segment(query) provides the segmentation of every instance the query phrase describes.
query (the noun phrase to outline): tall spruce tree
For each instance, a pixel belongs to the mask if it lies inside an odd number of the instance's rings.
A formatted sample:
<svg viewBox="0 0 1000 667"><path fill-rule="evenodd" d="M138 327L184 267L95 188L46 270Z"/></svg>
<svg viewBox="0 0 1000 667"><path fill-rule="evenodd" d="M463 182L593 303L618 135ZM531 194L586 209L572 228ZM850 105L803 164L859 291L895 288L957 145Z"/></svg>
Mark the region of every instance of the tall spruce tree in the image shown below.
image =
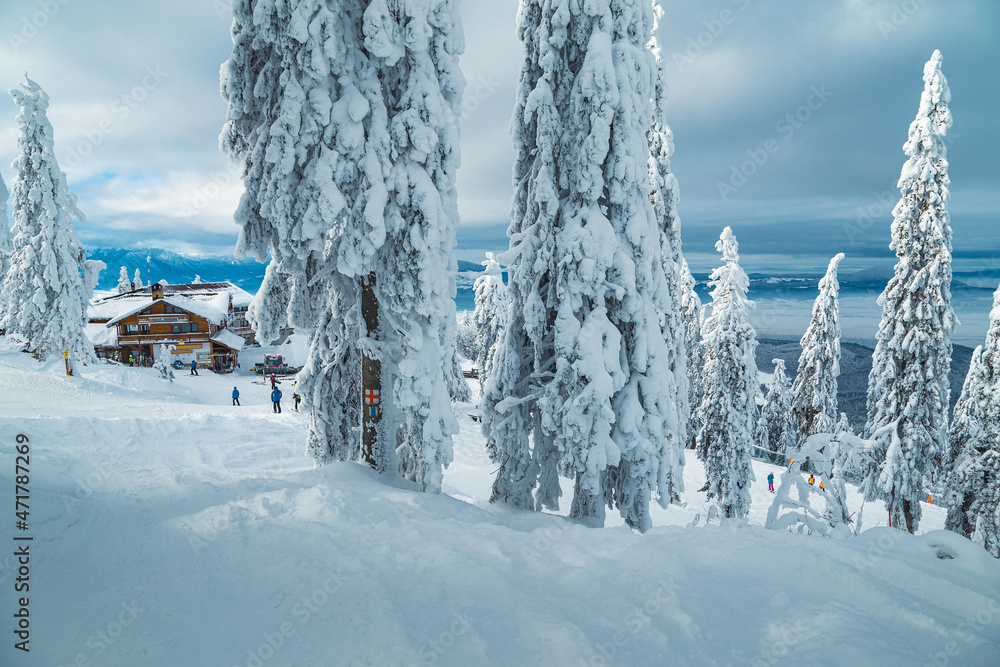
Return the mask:
<svg viewBox="0 0 1000 667"><path fill-rule="evenodd" d="M687 438L686 447L693 449L699 428L698 412L704 393L702 378L704 362L704 346L701 339L701 332L703 324L703 306L695 289L696 283L685 259L682 263L682 283L681 314L684 327L684 343L687 360L689 414L687 429Z"/></svg>
<svg viewBox="0 0 1000 667"><path fill-rule="evenodd" d="M798 442L802 442L811 435L832 432L839 413L837 405L837 379L840 374L839 284L837 274L839 264L845 256L841 253L831 259L826 273L819 283L819 294L815 300L810 323L800 342L802 350L799 360L797 374L792 388L793 400L791 411L794 416Z"/></svg>
<svg viewBox="0 0 1000 667"><path fill-rule="evenodd" d="M236 253L272 261L250 315L259 328L273 332L286 323L312 333L309 360L299 380L310 417L309 449L318 462L354 457L355 445L339 441L353 433L361 414L345 408L360 392L360 366L341 368L366 356L381 365L380 423L372 456L376 468L392 474L400 473L430 491L440 490L441 468L451 460L450 435L458 428L451 410L446 376L453 362L453 295L456 264L450 253L458 221L454 182L458 159L458 114L464 82L456 62L463 46L455 1L388 3L382 0L307 0L294 6L269 0L240 0L234 7L233 54L223 70L223 94L230 108L221 143L243 168L245 191L235 218L243 226ZM376 324L361 317L361 294L369 289L378 305Z"/></svg>
<svg viewBox="0 0 1000 667"><path fill-rule="evenodd" d="M791 410L792 396L785 370L784 359L774 358L774 373L756 426L755 439L758 446L773 452L784 454L793 450L797 442L796 431Z"/></svg>
<svg viewBox="0 0 1000 667"><path fill-rule="evenodd" d="M672 345L666 342L660 316L672 309L669 284L664 273L661 227L650 201L648 129L656 115L655 77L660 63L650 47L655 13L653 3L608 0L577 6L570 3L569 70L575 73L561 139L566 197L556 235L555 399L553 419L556 445L575 486L570 515L599 525L603 520L605 504L617 507L628 525L643 530L650 526L649 507L652 492L658 492L661 504L670 502L672 489L680 488L679 467L670 461L682 427L676 416L677 389L671 356Z"/></svg>
<svg viewBox="0 0 1000 667"><path fill-rule="evenodd" d="M492 376L486 381L482 403L483 429L490 458L498 465L490 500L525 509L558 509L560 492L557 468L560 455L553 442L551 383L555 365L553 336L555 315L554 280L555 232L562 203L560 181L562 170L560 138L572 80L567 62L569 9L534 0L522 0L518 9L517 34L523 53L511 127L516 155L514 167L509 249L500 260L508 267L510 301L509 318L498 347Z"/></svg>
<svg viewBox="0 0 1000 667"><path fill-rule="evenodd" d="M476 359L482 387L492 374L496 355L495 351L504 332L508 315L509 298L506 285L503 280L501 267L493 253L486 253L487 259L483 263L485 268L482 275L475 280L475 303L474 320L477 332L476 340L477 352Z"/></svg>
<svg viewBox="0 0 1000 667"><path fill-rule="evenodd" d="M233 52L222 70L222 93L228 104L227 120L220 144L242 169L245 190L234 218L241 227L236 253L239 258L249 255L264 263L271 256L263 283L248 311L248 317L262 342L274 341L282 328L290 324L311 333L309 358L299 379L299 392L309 413L308 450L317 462L355 459L360 446L353 434L360 417L360 370L343 364L361 361L360 284L338 272L338 252L352 224L365 224L377 243L385 237L380 208L376 202L369 216L359 201L364 182L385 197L384 175L388 170L388 147L386 115L376 74L363 48L362 21L366 3L359 1L332 2L313 0L292 6L267 0L238 0L233 7Z"/></svg>
<svg viewBox="0 0 1000 667"><path fill-rule="evenodd" d="M981 543L995 556L1000 557L1000 494L1000 402L1000 287L995 293L985 344L976 349L951 423L947 504L949 508L945 527Z"/></svg>
<svg viewBox="0 0 1000 667"><path fill-rule="evenodd" d="M7 212L9 195L10 194L1 176L0 177L0 276L5 276L9 265L12 248L10 233L9 220ZM3 315L3 303L0 301L0 319Z"/></svg>
<svg viewBox="0 0 1000 667"><path fill-rule="evenodd" d="M141 270L137 267L135 270L133 279L132 283L133 285L133 289L140 289L144 287L143 280L141 276Z"/></svg>
<svg viewBox="0 0 1000 667"><path fill-rule="evenodd" d="M16 162L18 174L13 186L12 209L14 221L12 252L3 287L4 312L0 329L25 336L30 352L40 360L68 351L73 363L86 363L95 359L94 349L84 334L91 291L96 281L96 271L104 263L88 263L72 222L86 219L76 206L76 197L69 192L63 172L59 169L54 150L53 130L46 114L50 99L35 82L27 78L20 88L9 91L21 111L17 117L20 133L18 140L19 156Z"/></svg>
<svg viewBox="0 0 1000 667"><path fill-rule="evenodd" d="M974 518L969 514L973 498L968 489L974 467L984 450L982 439L982 422L979 401L982 396L983 367L982 362L983 346L979 346L974 350L961 392L954 408L949 430L950 452L948 469L949 473L944 495L948 510L945 528L969 538L974 528Z"/></svg>
<svg viewBox="0 0 1000 667"><path fill-rule="evenodd" d="M952 123L949 88L941 70L942 56L937 50L924 68L925 86L916 120L911 124L904 151L907 156L898 184L902 197L893 212L891 247L899 258L893 275L878 301L883 310L869 383L867 431L875 441L866 470L865 493L868 500L885 499L892 526L912 532L917 529L922 513L920 501L924 494L924 483L947 454L947 411L949 403L950 335L957 322L951 303L951 229L948 211L949 185L945 138Z"/></svg>
<svg viewBox="0 0 1000 667"><path fill-rule="evenodd" d="M705 464L708 481L708 496L715 501L722 515L728 518L745 518L750 506L750 485L754 478L751 461L756 414L755 400L758 386L755 352L757 346L756 333L749 319L750 302L746 298L750 280L739 264L738 242L731 228L725 227L716 246L725 263L711 273L712 311L705 321L702 336L705 348L704 380L704 395L699 410L700 427L696 442L696 450Z"/></svg>
<svg viewBox="0 0 1000 667"><path fill-rule="evenodd" d="M671 167L670 159L674 152L673 134L666 120L667 88L665 67L657 37L662 10L658 4L654 4L652 39L649 46L656 60L654 84L654 121L647 134L651 153L649 167L652 204L660 232L661 258L666 289L660 310L660 325L667 348L667 366L672 382L666 389L669 393L665 400L664 431L667 437L659 453L660 469L657 486L662 506L680 499L683 477L684 451L689 437L687 430L692 410L690 402L684 315L682 311L686 265L681 248L681 223L677 208L679 197L679 186Z"/></svg>
<svg viewBox="0 0 1000 667"><path fill-rule="evenodd" d="M650 525L648 505L654 490L663 504L680 488L670 450L679 440L675 372L682 359L672 360L660 316L671 311L670 287L664 274L663 231L650 200L650 129L656 114L657 58L651 47L654 4L607 0L585 5L524 0L520 7L518 33L525 51L513 124L516 151L510 249L502 259L510 271L511 315L493 377L487 384L484 400L484 430L492 457L501 465L492 497L522 507L530 506L530 490L538 482L537 507L557 507L560 469L575 481L571 516L601 524L605 505L618 507L628 524L643 530Z"/></svg>
<svg viewBox="0 0 1000 667"><path fill-rule="evenodd" d="M378 340L383 346L381 360L384 386L392 386L390 407L398 413L400 444L396 452L403 475L428 490L440 491L443 467L452 462L452 435L459 430L451 405L447 376L454 368L454 301L457 263L452 253L458 225L456 178L459 162L459 121L465 81L457 62L465 47L457 0L429 0L400 3L374 0L365 11L365 47L376 59L387 111L392 164L387 180L388 200L384 216L387 240L376 253L375 286L380 318L386 323ZM391 442L397 434L386 433Z"/></svg>

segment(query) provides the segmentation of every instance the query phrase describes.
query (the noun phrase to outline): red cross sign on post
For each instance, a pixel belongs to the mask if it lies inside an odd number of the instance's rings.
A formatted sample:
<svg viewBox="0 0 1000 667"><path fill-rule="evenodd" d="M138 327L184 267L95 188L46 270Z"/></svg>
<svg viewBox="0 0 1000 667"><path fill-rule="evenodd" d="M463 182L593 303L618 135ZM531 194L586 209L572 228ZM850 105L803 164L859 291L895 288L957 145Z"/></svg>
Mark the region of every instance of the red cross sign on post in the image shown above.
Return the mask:
<svg viewBox="0 0 1000 667"><path fill-rule="evenodd" d="M370 416L375 417L378 413L378 408L380 401L380 390L366 389L364 395L365 404L369 407Z"/></svg>

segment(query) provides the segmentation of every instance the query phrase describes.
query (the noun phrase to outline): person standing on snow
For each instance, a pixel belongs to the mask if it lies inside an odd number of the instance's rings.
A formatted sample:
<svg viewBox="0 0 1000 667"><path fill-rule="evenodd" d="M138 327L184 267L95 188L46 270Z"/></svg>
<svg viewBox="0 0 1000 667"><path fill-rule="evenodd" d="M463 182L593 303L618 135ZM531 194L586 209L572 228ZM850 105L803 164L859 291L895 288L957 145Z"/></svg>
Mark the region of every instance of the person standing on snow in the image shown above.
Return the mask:
<svg viewBox="0 0 1000 667"><path fill-rule="evenodd" d="M272 391L271 398L273 405L273 412L277 413L281 413L281 409L280 402L282 395L281 391L276 387Z"/></svg>
<svg viewBox="0 0 1000 667"><path fill-rule="evenodd" d="M814 477L811 473L808 479L809 486L810 485L814 485L815 478Z"/></svg>
<svg viewBox="0 0 1000 667"><path fill-rule="evenodd" d="M233 404L235 406L240 406L239 397L239 393L238 388L234 386L232 394Z"/></svg>
<svg viewBox="0 0 1000 667"><path fill-rule="evenodd" d="M192 360L190 366L190 375L197 376L198 376L197 365L197 364L196 360Z"/></svg>
<svg viewBox="0 0 1000 667"><path fill-rule="evenodd" d="M299 405L301 401L301 396L297 393L293 393L294 407L295 412L299 411Z"/></svg>
<svg viewBox="0 0 1000 667"><path fill-rule="evenodd" d="M270 378L272 389L276 389L277 380L276 379L276 375L272 374L271 378Z"/></svg>
<svg viewBox="0 0 1000 667"><path fill-rule="evenodd" d="M768 474L767 479L769 490L769 491L773 493L774 491L774 476L773 472Z"/></svg>

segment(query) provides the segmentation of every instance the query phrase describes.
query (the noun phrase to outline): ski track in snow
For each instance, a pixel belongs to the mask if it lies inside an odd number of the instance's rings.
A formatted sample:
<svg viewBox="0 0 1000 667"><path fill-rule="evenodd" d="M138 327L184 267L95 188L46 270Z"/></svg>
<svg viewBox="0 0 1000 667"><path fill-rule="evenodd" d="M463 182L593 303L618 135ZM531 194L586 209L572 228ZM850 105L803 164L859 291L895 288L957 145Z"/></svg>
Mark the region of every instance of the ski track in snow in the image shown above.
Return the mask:
<svg viewBox="0 0 1000 667"><path fill-rule="evenodd" d="M682 506L653 507L654 528L644 536L633 532L610 510L606 529L590 529L557 516L508 510L487 503L494 466L485 454L473 403L455 405L461 426L442 495L424 495L405 482L387 483L362 466L343 463L316 469L304 454L306 418L283 401L284 414L270 414L269 388L248 375L193 377L181 370L172 386L146 370L101 365L84 368L79 377L64 377L61 358L43 365L11 352L0 352L0 446L7 455L0 476L3 492L12 497L14 434L31 437L31 655L12 650L10 596L4 595L5 636L0 663L36 665L533 665L935 665L933 655L944 655L952 665L997 665L1000 654L1000 565L977 546L941 530L944 509L926 505L921 537L889 530L883 504L865 506L865 534L845 541L763 530L770 499L764 478L774 467L756 462L750 525L707 518L701 462L688 456ZM15 568L6 548L0 559L0 585L10 592ZM230 406L232 385L240 387L242 407ZM850 509L856 510L862 499L851 486ZM567 509L572 488L564 481L562 504ZM2 521L8 541L14 516Z"/></svg>

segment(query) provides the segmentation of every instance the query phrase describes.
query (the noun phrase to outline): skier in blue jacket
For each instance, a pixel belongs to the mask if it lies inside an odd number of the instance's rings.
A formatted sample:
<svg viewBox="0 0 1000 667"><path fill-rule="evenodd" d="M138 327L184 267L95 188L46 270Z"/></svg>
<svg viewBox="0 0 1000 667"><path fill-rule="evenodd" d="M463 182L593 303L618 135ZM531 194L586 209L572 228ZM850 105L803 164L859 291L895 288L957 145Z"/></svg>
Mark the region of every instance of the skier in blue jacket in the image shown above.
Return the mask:
<svg viewBox="0 0 1000 667"><path fill-rule="evenodd" d="M281 400L282 395L281 391L276 386L271 393L271 398L273 405L273 412L277 413L281 413L280 398Z"/></svg>
<svg viewBox="0 0 1000 667"><path fill-rule="evenodd" d="M240 406L239 397L239 393L238 388L234 386L232 394L233 404L235 406Z"/></svg>

